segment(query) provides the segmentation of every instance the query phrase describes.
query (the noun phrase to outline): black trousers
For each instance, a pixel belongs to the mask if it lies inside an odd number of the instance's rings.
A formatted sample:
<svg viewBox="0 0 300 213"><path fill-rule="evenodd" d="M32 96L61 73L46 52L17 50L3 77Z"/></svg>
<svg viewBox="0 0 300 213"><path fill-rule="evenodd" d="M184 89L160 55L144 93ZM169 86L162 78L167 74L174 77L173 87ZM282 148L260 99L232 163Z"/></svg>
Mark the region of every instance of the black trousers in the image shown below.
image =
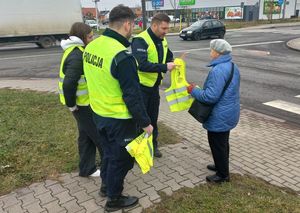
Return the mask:
<svg viewBox="0 0 300 213"><path fill-rule="evenodd" d="M146 108L147 113L151 120L151 124L153 127L153 142L154 150L157 149L158 145L157 139L158 135L158 127L157 123L159 112L160 98L159 91L159 87L147 88L146 88L142 86L141 88L143 97L144 104Z"/></svg>
<svg viewBox="0 0 300 213"><path fill-rule="evenodd" d="M78 106L78 110L72 113L77 122L77 125L79 134L78 139L78 147L80 160L79 161L79 175L84 177L88 176L96 171L96 164L95 160L96 153L96 149L98 149L101 159L103 155L101 146L101 142L97 131L96 126L93 120L92 112L89 106Z"/></svg>
<svg viewBox="0 0 300 213"><path fill-rule="evenodd" d="M229 137L230 131L224 132L212 132L208 131L208 139L212 154L215 166L217 171L216 174L221 177L228 177L229 175Z"/></svg>
<svg viewBox="0 0 300 213"><path fill-rule="evenodd" d="M130 156L125 147L132 140L138 136L138 131L136 123L131 119L113 119L105 118L99 119L99 116L95 115L94 118L100 137L102 144L104 154L102 163L101 168L101 177L102 183L106 185L107 193L108 198L118 198L122 194L124 181L125 177L130 169L132 169L134 164L134 158Z"/></svg>

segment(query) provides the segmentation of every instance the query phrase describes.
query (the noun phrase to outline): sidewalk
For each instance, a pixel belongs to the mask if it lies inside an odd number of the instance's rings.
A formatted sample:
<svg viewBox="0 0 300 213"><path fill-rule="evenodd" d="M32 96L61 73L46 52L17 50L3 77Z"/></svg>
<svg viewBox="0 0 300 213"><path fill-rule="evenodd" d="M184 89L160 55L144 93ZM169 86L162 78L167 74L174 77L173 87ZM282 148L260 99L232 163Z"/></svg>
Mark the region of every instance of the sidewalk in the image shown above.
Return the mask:
<svg viewBox="0 0 300 213"><path fill-rule="evenodd" d="M296 39L291 40L287 42L287 46L291 49L298 51L300 51L300 38L296 38Z"/></svg>
<svg viewBox="0 0 300 213"><path fill-rule="evenodd" d="M242 109L239 126L231 132L230 143L231 147L230 158L230 164L231 172L236 173L255 175L275 185L290 188L300 194L300 128L288 124L281 120L244 109ZM148 175L142 175L137 165L126 177L124 193L140 197L139 205L127 212L137 213L150 206L154 203L160 202L159 192L164 192L169 195L183 187L191 187L205 183L205 176L213 173L206 170L206 165L212 162L205 130L186 112L170 113L162 90L160 114L159 120L176 131L183 137L183 141L178 144L162 147L163 158L155 159L155 166ZM98 195L100 184L99 178L84 178L78 177L77 173L67 173L60 176L59 180L48 180L19 189L0 197L0 212L26 212L30 213L41 212L104 212L103 208L106 200ZM40 91L55 91L57 86L57 79L30 79L24 80L0 79L0 88L9 87L23 89L28 88Z"/></svg>

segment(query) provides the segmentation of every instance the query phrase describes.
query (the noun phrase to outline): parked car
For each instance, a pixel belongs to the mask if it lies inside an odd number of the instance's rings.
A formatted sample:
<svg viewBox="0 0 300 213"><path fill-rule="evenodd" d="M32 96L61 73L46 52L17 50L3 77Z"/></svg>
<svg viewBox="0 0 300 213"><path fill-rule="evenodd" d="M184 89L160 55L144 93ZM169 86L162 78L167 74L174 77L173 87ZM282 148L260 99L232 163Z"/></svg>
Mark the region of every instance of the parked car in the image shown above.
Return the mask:
<svg viewBox="0 0 300 213"><path fill-rule="evenodd" d="M216 36L220 38L224 38L226 31L226 29L223 23L218 20L212 19L207 19L205 20L200 20L194 23L189 27L182 30L179 35L183 40L191 39L194 40L199 40L203 38L207 38L209 37Z"/></svg>
<svg viewBox="0 0 300 213"><path fill-rule="evenodd" d="M85 24L89 25L90 27L96 29L97 28L97 24L96 20L85 20Z"/></svg>
<svg viewBox="0 0 300 213"><path fill-rule="evenodd" d="M142 17L139 17L134 20L136 26L137 25L138 25L139 22L144 20L143 19ZM148 19L146 17L146 22L148 22Z"/></svg>

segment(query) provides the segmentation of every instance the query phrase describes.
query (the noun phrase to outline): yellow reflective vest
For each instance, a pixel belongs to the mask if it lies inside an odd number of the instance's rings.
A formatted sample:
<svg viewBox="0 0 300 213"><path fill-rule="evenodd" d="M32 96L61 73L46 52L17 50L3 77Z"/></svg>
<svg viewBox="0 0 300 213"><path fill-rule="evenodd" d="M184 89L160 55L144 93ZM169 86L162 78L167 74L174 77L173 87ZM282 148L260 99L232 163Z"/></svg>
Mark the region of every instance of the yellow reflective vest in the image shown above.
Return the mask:
<svg viewBox="0 0 300 213"><path fill-rule="evenodd" d="M59 84L58 82L59 90L60 101L63 105L67 104L65 102L65 98L63 92L63 83L65 75L63 72L64 64L66 59L72 51L76 48L80 49L83 53L84 50L82 46L79 46L75 45L71 47L70 47L64 51L60 66L59 79ZM84 74L83 76L82 74L78 82L76 94L76 105L83 106L88 106L89 104L89 99L87 86L85 78Z"/></svg>
<svg viewBox="0 0 300 213"><path fill-rule="evenodd" d="M148 135L144 132L139 136L132 141L125 147L131 156L135 158L135 159L139 165L143 174L144 174L150 171L150 170L153 165L153 137L151 134L148 138Z"/></svg>
<svg viewBox="0 0 300 213"><path fill-rule="evenodd" d="M189 109L194 99L188 94L187 90L187 86L189 85L186 80L186 71L185 64L184 60L180 58L177 58L173 61L176 65L175 69L171 72L171 86L167 89L165 91L166 98L171 112L176 112L185 110Z"/></svg>
<svg viewBox="0 0 300 213"><path fill-rule="evenodd" d="M159 63L158 54L155 44L152 39L147 30L144 31L136 36L136 38L143 38L147 44L148 46L147 53L148 57L148 61L152 63ZM140 83L141 84L148 87L153 87L158 78L158 74L156 71L150 72L144 72L140 70L138 72ZM163 59L162 63L165 64L168 50L168 44L166 38L164 38L162 42L163 48ZM163 72L162 75L163 77Z"/></svg>
<svg viewBox="0 0 300 213"><path fill-rule="evenodd" d="M114 59L117 54L122 51L127 51L126 47L116 40L110 37L103 35L93 41L86 47L83 55L84 67L84 71L89 91L90 103L92 110L97 114L103 117L106 117L120 119L128 119L132 117L122 97L123 94L119 84L118 80L114 78L111 74L111 65Z"/></svg>

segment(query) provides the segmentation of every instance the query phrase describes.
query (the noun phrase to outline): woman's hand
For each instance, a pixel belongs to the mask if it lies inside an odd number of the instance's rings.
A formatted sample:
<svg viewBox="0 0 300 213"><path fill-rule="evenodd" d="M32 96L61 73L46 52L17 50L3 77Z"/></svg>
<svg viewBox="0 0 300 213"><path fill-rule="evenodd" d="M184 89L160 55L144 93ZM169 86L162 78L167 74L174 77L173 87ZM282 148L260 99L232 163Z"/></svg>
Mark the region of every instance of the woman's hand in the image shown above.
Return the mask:
<svg viewBox="0 0 300 213"><path fill-rule="evenodd" d="M195 83L191 83L191 85L190 83L188 87L187 85L187 90L189 94L191 93L194 87L196 87L196 84Z"/></svg>

